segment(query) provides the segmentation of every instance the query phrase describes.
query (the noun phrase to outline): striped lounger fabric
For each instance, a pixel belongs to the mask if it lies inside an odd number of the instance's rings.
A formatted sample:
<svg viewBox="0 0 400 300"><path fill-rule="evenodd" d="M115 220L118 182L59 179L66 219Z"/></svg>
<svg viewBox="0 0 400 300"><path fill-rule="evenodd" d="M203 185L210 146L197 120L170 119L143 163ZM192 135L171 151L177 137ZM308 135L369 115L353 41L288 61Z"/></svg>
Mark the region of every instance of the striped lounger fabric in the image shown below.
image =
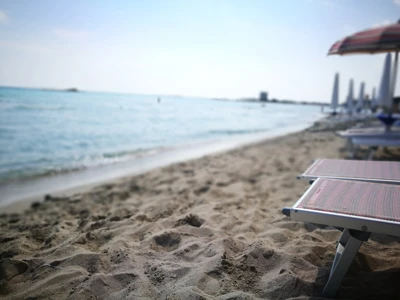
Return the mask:
<svg viewBox="0 0 400 300"><path fill-rule="evenodd" d="M321 296L328 297L334 297L349 267L363 242L368 240L371 233L378 233L396 236L400 236L400 185L343 180L334 179L318 178L292 208L284 208L282 212L293 220L339 227L344 229L339 241L328 281Z"/></svg>
<svg viewBox="0 0 400 300"><path fill-rule="evenodd" d="M361 181L378 182L396 184L400 184L400 162L382 161L366 161L352 160L330 159L317 159L305 172L298 177L299 179L314 180L318 178L330 178L354 180Z"/></svg>

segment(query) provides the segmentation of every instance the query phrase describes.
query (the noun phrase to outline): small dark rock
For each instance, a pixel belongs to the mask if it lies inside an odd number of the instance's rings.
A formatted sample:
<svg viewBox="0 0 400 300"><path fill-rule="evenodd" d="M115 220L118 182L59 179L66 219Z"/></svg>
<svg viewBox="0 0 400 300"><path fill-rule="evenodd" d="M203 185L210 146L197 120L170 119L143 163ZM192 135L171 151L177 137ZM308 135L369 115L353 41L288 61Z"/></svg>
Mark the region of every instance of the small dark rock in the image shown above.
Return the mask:
<svg viewBox="0 0 400 300"><path fill-rule="evenodd" d="M201 227L201 226L204 222L204 220L200 218L196 215L193 215L191 214L180 220L179 219L176 225L177 226L185 224L188 224L195 227Z"/></svg>
<svg viewBox="0 0 400 300"><path fill-rule="evenodd" d="M40 207L41 203L39 202L34 202L31 204L31 208L34 209L36 209Z"/></svg>

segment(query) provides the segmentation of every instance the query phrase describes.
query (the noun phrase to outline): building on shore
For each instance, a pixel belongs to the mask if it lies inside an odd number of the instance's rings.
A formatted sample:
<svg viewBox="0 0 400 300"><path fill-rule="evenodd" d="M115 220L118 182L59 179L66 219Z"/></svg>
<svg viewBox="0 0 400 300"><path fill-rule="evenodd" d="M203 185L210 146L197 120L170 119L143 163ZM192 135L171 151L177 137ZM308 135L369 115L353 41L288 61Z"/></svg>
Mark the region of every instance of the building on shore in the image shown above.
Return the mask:
<svg viewBox="0 0 400 300"><path fill-rule="evenodd" d="M267 102L268 100L268 93L266 92L260 92L260 101L263 102Z"/></svg>

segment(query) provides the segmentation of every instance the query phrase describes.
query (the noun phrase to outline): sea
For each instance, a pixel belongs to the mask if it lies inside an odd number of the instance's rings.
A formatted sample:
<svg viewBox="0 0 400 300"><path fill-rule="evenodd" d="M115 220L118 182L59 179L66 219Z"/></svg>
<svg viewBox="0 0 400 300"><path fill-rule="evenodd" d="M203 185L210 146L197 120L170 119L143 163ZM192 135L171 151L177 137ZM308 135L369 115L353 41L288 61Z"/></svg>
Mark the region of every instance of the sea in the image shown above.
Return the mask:
<svg viewBox="0 0 400 300"><path fill-rule="evenodd" d="M86 184L91 184L145 171L172 163L182 161L225 150L256 141L285 134L303 129L322 117L319 106L250 102L178 96L148 95L90 92L76 92L0 87L0 206L25 198L33 197L45 192L49 193Z"/></svg>

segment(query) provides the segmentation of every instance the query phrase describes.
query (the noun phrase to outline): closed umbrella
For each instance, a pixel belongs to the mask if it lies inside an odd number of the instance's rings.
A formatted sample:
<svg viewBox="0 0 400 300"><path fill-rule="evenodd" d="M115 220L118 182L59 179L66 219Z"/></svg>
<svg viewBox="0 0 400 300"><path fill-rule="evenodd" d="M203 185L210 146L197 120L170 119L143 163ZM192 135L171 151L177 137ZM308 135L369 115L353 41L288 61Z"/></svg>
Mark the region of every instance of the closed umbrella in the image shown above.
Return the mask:
<svg viewBox="0 0 400 300"><path fill-rule="evenodd" d="M334 114L336 114L336 110L339 102L339 73L336 73L335 76L334 81L333 94L332 92L331 107L332 109Z"/></svg>
<svg viewBox="0 0 400 300"><path fill-rule="evenodd" d="M371 95L371 108L376 109L376 108L378 105L376 95L376 89L377 88L373 87Z"/></svg>
<svg viewBox="0 0 400 300"><path fill-rule="evenodd" d="M354 109L353 106L353 100L354 96L353 91L353 79L350 79L349 85L349 89L347 99L347 110L349 114L352 114Z"/></svg>
<svg viewBox="0 0 400 300"><path fill-rule="evenodd" d="M357 112L361 112L363 110L364 106L364 94L365 84L363 81L360 86L360 89L358 101L356 106Z"/></svg>
<svg viewBox="0 0 400 300"><path fill-rule="evenodd" d="M390 110L391 110L392 106L392 100L390 87L391 59L391 55L389 52L386 56L382 75L379 90L378 101L380 106L384 107Z"/></svg>
<svg viewBox="0 0 400 300"><path fill-rule="evenodd" d="M387 109L391 112L393 104L393 97L391 93L390 76L391 78L391 55L389 52L386 56L382 75L379 90L378 101L380 106ZM391 113L388 115L380 114L376 116L386 125L386 130L389 132L390 128L397 119L393 117Z"/></svg>

